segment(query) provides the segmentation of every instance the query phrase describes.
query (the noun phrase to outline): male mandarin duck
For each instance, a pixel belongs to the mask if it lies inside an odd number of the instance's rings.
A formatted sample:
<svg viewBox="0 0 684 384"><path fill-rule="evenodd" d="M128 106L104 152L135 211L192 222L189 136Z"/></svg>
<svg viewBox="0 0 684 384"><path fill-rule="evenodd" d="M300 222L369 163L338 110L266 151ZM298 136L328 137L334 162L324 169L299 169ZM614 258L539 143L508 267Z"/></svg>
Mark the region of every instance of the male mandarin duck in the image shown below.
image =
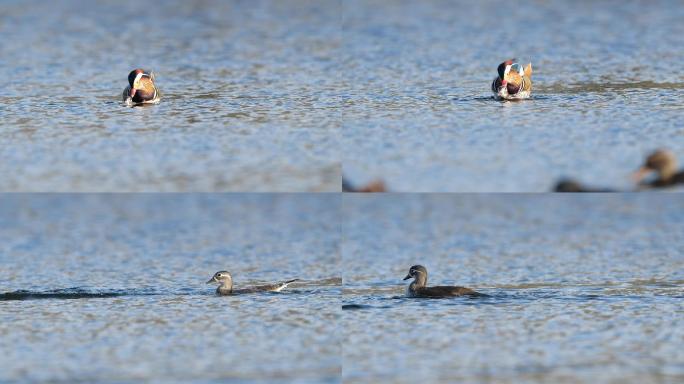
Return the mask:
<svg viewBox="0 0 684 384"><path fill-rule="evenodd" d="M684 184L684 170L677 170L677 162L675 156L672 152L662 149L658 149L648 156L644 164L634 175L634 180L642 186L653 188L659 188L670 187L679 184ZM649 182L642 182L645 177L652 172L657 174L655 179Z"/></svg>
<svg viewBox="0 0 684 384"><path fill-rule="evenodd" d="M123 92L123 101L129 104L140 104L159 103L161 96L154 82L155 78L153 72L148 72L139 68L129 72L128 78L129 86L126 87Z"/></svg>
<svg viewBox="0 0 684 384"><path fill-rule="evenodd" d="M532 74L532 67L530 62L523 70L522 65L514 61L517 59L510 59L500 64L497 69L498 75L494 80L492 84L492 90L496 98L507 100L512 100L525 99L530 97L532 86L531 76Z"/></svg>

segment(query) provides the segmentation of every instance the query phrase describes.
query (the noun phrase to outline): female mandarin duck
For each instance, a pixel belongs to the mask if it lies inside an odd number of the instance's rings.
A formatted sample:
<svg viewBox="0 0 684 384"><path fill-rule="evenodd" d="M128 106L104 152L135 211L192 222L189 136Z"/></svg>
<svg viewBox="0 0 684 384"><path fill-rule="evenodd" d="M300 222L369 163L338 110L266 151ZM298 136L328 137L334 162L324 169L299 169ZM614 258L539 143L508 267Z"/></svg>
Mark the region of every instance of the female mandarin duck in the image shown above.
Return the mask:
<svg viewBox="0 0 684 384"><path fill-rule="evenodd" d="M154 82L155 78L153 72L148 72L139 68L129 72L128 78L129 86L126 87L123 92L123 101L130 105L137 104L142 104L159 103L161 96Z"/></svg>
<svg viewBox="0 0 684 384"><path fill-rule="evenodd" d="M678 170L675 155L670 151L663 149L658 149L649 155L643 165L634 175L634 179L641 187L660 188L665 188L674 186L678 184L684 184L684 170ZM644 178L651 173L656 173L655 179L650 181L644 182Z"/></svg>
<svg viewBox="0 0 684 384"><path fill-rule="evenodd" d="M516 59L510 59L500 64L497 69L498 75L494 80L492 84L492 90L496 98L504 100L516 100L529 98L531 93L532 85L531 77L532 73L532 67L530 63L523 69L521 64L515 62Z"/></svg>

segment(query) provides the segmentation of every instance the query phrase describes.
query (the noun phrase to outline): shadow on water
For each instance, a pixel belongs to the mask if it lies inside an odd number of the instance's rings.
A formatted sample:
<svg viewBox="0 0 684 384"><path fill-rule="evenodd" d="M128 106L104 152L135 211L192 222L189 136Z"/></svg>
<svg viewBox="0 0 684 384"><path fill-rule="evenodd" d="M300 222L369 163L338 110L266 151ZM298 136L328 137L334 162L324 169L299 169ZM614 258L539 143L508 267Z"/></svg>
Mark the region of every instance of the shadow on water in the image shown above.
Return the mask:
<svg viewBox="0 0 684 384"><path fill-rule="evenodd" d="M78 288L67 288L45 291L37 291L19 290L0 294L0 301L27 300L50 299L75 299L98 298L107 298L131 295L131 292L121 291L90 291Z"/></svg>
<svg viewBox="0 0 684 384"><path fill-rule="evenodd" d="M463 102L476 101L480 102L485 101L497 101L491 96L459 96L455 97L451 97L451 100L459 102Z"/></svg>
<svg viewBox="0 0 684 384"><path fill-rule="evenodd" d="M53 299L61 300L82 299L112 298L117 297L130 297L171 295L176 296L217 296L214 290L193 290L190 292L178 292L174 293L162 292L118 291L92 291L71 288L47 291L35 291L21 290L10 292L0 294L0 302L5 301L17 301L30 300ZM318 290L293 290L278 292L263 292L234 295L229 296L259 295L279 295L299 293L309 294L318 293Z"/></svg>
<svg viewBox="0 0 684 384"><path fill-rule="evenodd" d="M536 91L553 94L576 94L591 93L618 92L632 90L655 90L659 89L668 90L684 89L684 83L664 82L662 83L650 81L640 81L636 82L590 82L584 83L562 84L560 83L536 87Z"/></svg>
<svg viewBox="0 0 684 384"><path fill-rule="evenodd" d="M442 298L414 298L398 295L388 296L385 291L376 296L369 289L350 290L346 291L347 299L342 306L342 310L386 309L406 304L435 305L463 305L470 306L519 304L530 303L541 300L550 300L562 302L577 302L600 301L606 302L632 300L647 300L656 297L678 298L682 296L681 290L684 281L679 280L669 281L636 280L628 282L606 282L594 284L566 285L558 283L548 283L513 285L504 285L486 289L478 290L483 296L462 296Z"/></svg>
<svg viewBox="0 0 684 384"><path fill-rule="evenodd" d="M485 103L494 102L503 104L508 103L515 103L528 102L538 100L548 100L553 98L549 96L537 94L532 94L529 98L525 99L501 100L497 99L492 96L464 96L450 97L450 100L460 103L475 102L481 103Z"/></svg>
<svg viewBox="0 0 684 384"><path fill-rule="evenodd" d="M499 100L490 95L481 95L483 94L450 97L450 100L460 103L475 102L496 102L504 104L510 102L514 103L539 100L549 100L554 99L554 95L578 95L590 93L618 93L626 91L653 90L675 90L684 89L684 83L643 81L636 82L598 82L576 83L568 84L560 83L545 85L536 85L532 94L528 99L514 100Z"/></svg>
<svg viewBox="0 0 684 384"><path fill-rule="evenodd" d="M497 294L478 297L469 297L465 296L461 297L441 298L413 298L398 296L374 299L373 301L379 301L388 300L391 302L385 305L379 304L378 305L368 304L348 303L342 305L342 310L357 310L386 309L405 304L414 303L419 303L422 305L460 305L471 306L512 304L530 302L537 300L551 299L581 301L607 299L598 295L582 295L572 296L546 295L529 295L525 296L502 294Z"/></svg>
<svg viewBox="0 0 684 384"><path fill-rule="evenodd" d="M95 290L78 287L40 291L22 290L0 293L0 302L5 301L37 300L46 299L59 299L63 300L76 299L85 299L108 298L128 296L158 296L163 295L186 296L215 296L215 288L200 289L192 288L183 288L172 292L166 291L158 291L147 289L125 290ZM303 294L317 294L322 290L341 285L341 278L334 277L307 281L300 281L297 288L290 289L280 292L258 292L257 295L266 294L264 295ZM259 285L259 283L250 283L249 285Z"/></svg>

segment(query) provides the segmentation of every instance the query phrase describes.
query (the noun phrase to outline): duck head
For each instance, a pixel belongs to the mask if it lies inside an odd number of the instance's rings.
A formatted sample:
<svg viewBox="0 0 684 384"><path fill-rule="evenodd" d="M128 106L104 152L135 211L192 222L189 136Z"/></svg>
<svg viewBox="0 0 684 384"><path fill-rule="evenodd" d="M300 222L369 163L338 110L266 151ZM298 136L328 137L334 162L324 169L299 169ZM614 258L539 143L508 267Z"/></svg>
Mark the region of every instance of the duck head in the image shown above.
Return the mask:
<svg viewBox="0 0 684 384"><path fill-rule="evenodd" d="M222 286L232 288L232 278L231 274L227 271L217 271L210 280L205 283L207 284L214 283L218 283Z"/></svg>
<svg viewBox="0 0 684 384"><path fill-rule="evenodd" d="M128 76L128 81L130 86L129 97L132 99L136 98L136 93L139 99L146 100L153 99L155 91L154 80L154 75L142 69L138 68L130 72Z"/></svg>
<svg viewBox="0 0 684 384"><path fill-rule="evenodd" d="M423 286L427 284L427 271L425 267L421 265L413 265L410 269L407 275L403 280L407 280L413 278L418 285Z"/></svg>
<svg viewBox="0 0 684 384"><path fill-rule="evenodd" d="M516 59L510 59L503 62L498 66L497 70L499 77L499 78L502 82L502 86L506 86L507 84L506 76L509 72Z"/></svg>
<svg viewBox="0 0 684 384"><path fill-rule="evenodd" d="M635 182L639 183L649 174L653 172L657 173L660 179L667 180L677 173L677 164L676 159L673 153L664 149L658 149L649 155L646 159L645 163L634 173L633 177Z"/></svg>

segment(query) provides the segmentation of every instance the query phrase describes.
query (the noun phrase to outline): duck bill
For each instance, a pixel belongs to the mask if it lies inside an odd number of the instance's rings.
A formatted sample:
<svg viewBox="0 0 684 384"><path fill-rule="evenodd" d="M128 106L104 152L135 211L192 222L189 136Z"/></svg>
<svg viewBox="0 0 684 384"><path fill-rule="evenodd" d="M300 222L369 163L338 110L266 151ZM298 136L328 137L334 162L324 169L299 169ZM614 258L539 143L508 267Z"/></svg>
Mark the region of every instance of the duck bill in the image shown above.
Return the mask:
<svg viewBox="0 0 684 384"><path fill-rule="evenodd" d="M135 89L137 88L131 87L129 93L129 97L133 98L135 95L137 90Z"/></svg>
<svg viewBox="0 0 684 384"><path fill-rule="evenodd" d="M642 167L635 171L632 175L632 180L636 183L640 183L651 171L652 170L646 167Z"/></svg>
<svg viewBox="0 0 684 384"><path fill-rule="evenodd" d="M211 283L216 282L216 280L213 276L209 281L206 282L206 284L210 284Z"/></svg>
<svg viewBox="0 0 684 384"><path fill-rule="evenodd" d="M413 277L409 274L404 278L403 279L403 280L407 280L412 278Z"/></svg>

